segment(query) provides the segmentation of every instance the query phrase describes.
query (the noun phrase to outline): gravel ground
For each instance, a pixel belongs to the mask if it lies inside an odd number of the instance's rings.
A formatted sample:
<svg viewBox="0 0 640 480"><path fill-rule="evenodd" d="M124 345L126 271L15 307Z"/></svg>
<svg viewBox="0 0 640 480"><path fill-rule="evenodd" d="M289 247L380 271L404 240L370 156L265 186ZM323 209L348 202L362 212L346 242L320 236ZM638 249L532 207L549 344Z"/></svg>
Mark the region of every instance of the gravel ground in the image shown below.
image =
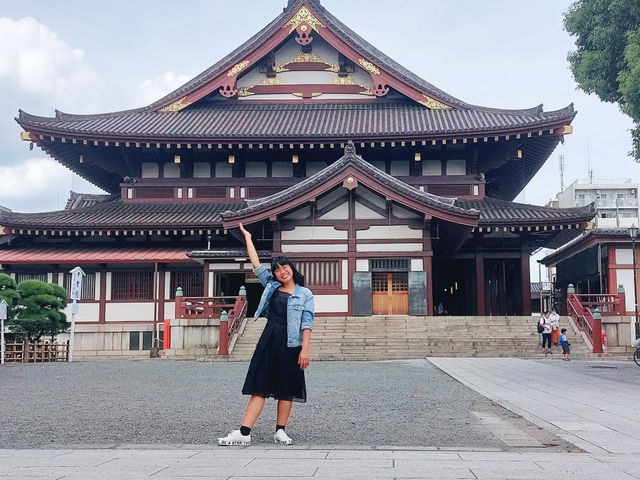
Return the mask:
<svg viewBox="0 0 640 480"><path fill-rule="evenodd" d="M11 363L0 370L0 448L21 448L106 447L118 445L203 445L215 443L216 438L239 426L246 402L240 391L249 364L245 363L146 361L111 361L24 365ZM537 428L457 382L424 360L382 362L320 362L312 364L307 373L308 403L295 405L287 430L298 444L312 447L325 445L435 447L506 447L503 443L480 423L474 411L496 415L535 434ZM252 433L254 443L271 443L276 413L276 402L268 399L265 411ZM547 436L542 443L563 443L557 439L549 440L546 433L538 432L538 436Z"/></svg>

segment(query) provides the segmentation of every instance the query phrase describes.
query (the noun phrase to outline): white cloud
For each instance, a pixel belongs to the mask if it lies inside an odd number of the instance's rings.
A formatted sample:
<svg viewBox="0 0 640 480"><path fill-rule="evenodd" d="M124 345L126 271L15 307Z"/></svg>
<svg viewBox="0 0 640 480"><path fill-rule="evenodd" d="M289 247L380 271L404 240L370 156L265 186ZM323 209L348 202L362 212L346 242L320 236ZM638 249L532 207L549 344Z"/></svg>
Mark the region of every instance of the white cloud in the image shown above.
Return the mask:
<svg viewBox="0 0 640 480"><path fill-rule="evenodd" d="M44 105L51 105L76 112L89 112L99 104L105 90L105 83L93 69L86 65L83 50L72 48L53 31L33 18L14 19L0 16L0 87L6 92L15 92L20 96L29 96L32 100L38 100Z"/></svg>
<svg viewBox="0 0 640 480"><path fill-rule="evenodd" d="M50 211L64 208L71 190L89 193L105 193L74 174L64 166L52 159L33 157L11 166L0 165L0 205L7 207L15 211L35 212L40 211Z"/></svg>
<svg viewBox="0 0 640 480"><path fill-rule="evenodd" d="M2 180L2 189L0 195L0 202L5 204L13 200L22 199L41 195L59 186L70 186L72 173L67 169L52 159L42 158L30 158L18 164L9 166L4 166L0 165L0 177Z"/></svg>
<svg viewBox="0 0 640 480"><path fill-rule="evenodd" d="M140 83L136 88L136 94L134 100L135 105L145 106L161 98L190 80L192 76L184 75L176 75L172 70L159 75L153 78L147 79Z"/></svg>

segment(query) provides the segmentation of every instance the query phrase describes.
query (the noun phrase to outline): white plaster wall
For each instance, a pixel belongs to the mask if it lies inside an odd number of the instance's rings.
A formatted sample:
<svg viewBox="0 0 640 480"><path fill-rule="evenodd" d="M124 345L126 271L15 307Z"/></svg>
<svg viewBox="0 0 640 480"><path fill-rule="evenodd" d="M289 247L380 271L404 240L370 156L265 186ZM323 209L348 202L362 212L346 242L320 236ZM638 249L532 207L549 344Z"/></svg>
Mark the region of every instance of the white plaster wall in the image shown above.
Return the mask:
<svg viewBox="0 0 640 480"><path fill-rule="evenodd" d="M107 301L111 300L111 295L112 277L112 273L110 272L106 272L106 299Z"/></svg>
<svg viewBox="0 0 640 480"><path fill-rule="evenodd" d="M101 283L102 275L98 272L97 272L93 275L95 275L95 286L94 299L96 300L100 300Z"/></svg>
<svg viewBox="0 0 640 480"><path fill-rule="evenodd" d="M316 313L336 312L340 313L348 311L348 295L314 295L315 303L315 309Z"/></svg>
<svg viewBox="0 0 640 480"><path fill-rule="evenodd" d="M172 292L170 291L171 289L171 273L169 272L164 272L165 279L164 288L164 297L165 299L170 298Z"/></svg>
<svg viewBox="0 0 640 480"><path fill-rule="evenodd" d="M386 252L409 252L422 251L423 247L422 243L391 243L387 244L357 244L357 251L362 252L373 252L377 251Z"/></svg>
<svg viewBox="0 0 640 480"><path fill-rule="evenodd" d="M439 160L424 160L422 167L422 174L425 176L441 176L442 172L441 161Z"/></svg>
<svg viewBox="0 0 640 480"><path fill-rule="evenodd" d="M392 204L391 211L392 209L392 214L396 217L405 219L412 218L421 218L421 215L416 214L416 213L401 207L395 204Z"/></svg>
<svg viewBox="0 0 640 480"><path fill-rule="evenodd" d="M346 201L342 204L333 209L320 217L318 218L325 220L345 220L349 218L349 206Z"/></svg>
<svg viewBox="0 0 640 480"><path fill-rule="evenodd" d="M99 304L95 303L79 303L78 306L78 312L76 315L76 322L99 322ZM66 309L65 307L64 312L67 316L67 321L71 322L72 312L72 303L68 303Z"/></svg>
<svg viewBox="0 0 640 480"><path fill-rule="evenodd" d="M302 98L292 94L261 94L259 95L252 95L248 96L238 97L238 100L242 101L247 100L253 101L258 100L295 100L302 101Z"/></svg>
<svg viewBox="0 0 640 480"><path fill-rule="evenodd" d="M388 225L386 226L370 226L370 228L366 230L358 230L356 233L356 239L421 239L422 235L422 231L410 229L407 225Z"/></svg>
<svg viewBox="0 0 640 480"><path fill-rule="evenodd" d="M286 71L278 74L278 78L282 79L285 84L305 85L312 84L331 84L337 73L326 71Z"/></svg>
<svg viewBox="0 0 640 480"><path fill-rule="evenodd" d="M310 206L307 205L292 212L282 217L285 219L288 219L297 220L309 218L311 215L311 210Z"/></svg>
<svg viewBox="0 0 640 480"><path fill-rule="evenodd" d="M368 272L369 270L369 260L363 259L357 259L356 262L356 271L361 272Z"/></svg>
<svg viewBox="0 0 640 480"><path fill-rule="evenodd" d="M241 263L214 263L210 264L210 270L214 271L229 270L240 270L242 265Z"/></svg>
<svg viewBox="0 0 640 480"><path fill-rule="evenodd" d="M355 207L355 213L356 219L384 219L385 217L372 210L358 202L356 202Z"/></svg>
<svg viewBox="0 0 640 480"><path fill-rule="evenodd" d="M292 240L312 240L316 239L329 240L346 240L348 237L348 232L336 230L334 227L328 226L298 226L290 231L281 231L281 237L283 241Z"/></svg>
<svg viewBox="0 0 640 480"><path fill-rule="evenodd" d="M466 161L463 159L453 159L451 160L447 160L446 165L446 175L466 175Z"/></svg>
<svg viewBox="0 0 640 480"><path fill-rule="evenodd" d="M625 302L627 311L635 311L635 297L633 275L633 270L631 269L625 270L619 268L616 272L616 279L618 285L623 285L625 292Z"/></svg>
<svg viewBox="0 0 640 480"><path fill-rule="evenodd" d="M345 202L346 200L347 202L348 196L346 189L342 188L337 188L320 197L317 201L317 209L321 210L343 197Z"/></svg>
<svg viewBox="0 0 640 480"><path fill-rule="evenodd" d="M616 248L615 253L616 260L616 264L625 265L633 265L633 252L631 248L627 249L622 249Z"/></svg>
<svg viewBox="0 0 640 480"><path fill-rule="evenodd" d="M175 302L171 301L166 301L165 304L165 308L164 319L160 319L158 320L170 319L175 318Z"/></svg>
<svg viewBox="0 0 640 480"><path fill-rule="evenodd" d="M309 252L347 252L348 248L348 244L340 244L334 245L328 244L303 244L301 245L282 245L282 251L290 253Z"/></svg>
<svg viewBox="0 0 640 480"><path fill-rule="evenodd" d="M360 100L374 97L357 94L343 94L331 93L329 94L324 94L313 98L313 100Z"/></svg>
<svg viewBox="0 0 640 480"><path fill-rule="evenodd" d="M210 298L214 296L214 285L215 273L211 271L207 273L208 277L208 285L207 294Z"/></svg>
<svg viewBox="0 0 640 480"><path fill-rule="evenodd" d="M424 263L423 259L411 259L411 271L424 271Z"/></svg>
<svg viewBox="0 0 640 480"><path fill-rule="evenodd" d="M211 164L208 162L194 162L194 178L211 178Z"/></svg>
<svg viewBox="0 0 640 480"><path fill-rule="evenodd" d="M385 198L379 195L374 193L367 189L359 186L356 190L356 194L361 197L367 200L377 207L382 209L386 208L386 202Z"/></svg>
<svg viewBox="0 0 640 480"><path fill-rule="evenodd" d="M154 304L151 302L144 303L138 302L124 302L120 303L106 303L106 322L115 321L153 321Z"/></svg>
<svg viewBox="0 0 640 480"><path fill-rule="evenodd" d="M409 161L397 160L399 161L392 161L390 165L390 174L394 176L408 176L410 167L409 166Z"/></svg>
<svg viewBox="0 0 640 480"><path fill-rule="evenodd" d="M259 84L267 76L264 74L259 72L259 65L255 65L250 69L239 77L237 81L237 88L241 88L253 86Z"/></svg>
<svg viewBox="0 0 640 480"><path fill-rule="evenodd" d="M245 167L245 176L248 178L267 178L267 167L266 162L246 162Z"/></svg>
<svg viewBox="0 0 640 480"><path fill-rule="evenodd" d="M344 290L348 290L349 285L348 264L348 260L342 260L342 289Z"/></svg>

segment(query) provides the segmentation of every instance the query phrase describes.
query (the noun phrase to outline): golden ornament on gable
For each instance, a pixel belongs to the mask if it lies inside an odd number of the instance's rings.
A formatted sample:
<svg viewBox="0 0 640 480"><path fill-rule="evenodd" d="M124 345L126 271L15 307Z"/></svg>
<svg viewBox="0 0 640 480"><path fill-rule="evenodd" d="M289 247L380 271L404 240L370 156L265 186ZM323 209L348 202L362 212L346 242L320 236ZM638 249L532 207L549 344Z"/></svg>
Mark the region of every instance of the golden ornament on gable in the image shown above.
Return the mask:
<svg viewBox="0 0 640 480"><path fill-rule="evenodd" d="M183 97L169 105L166 106L159 110L162 112L176 112L180 111L189 106L192 102L187 102L185 101L186 97Z"/></svg>
<svg viewBox="0 0 640 480"><path fill-rule="evenodd" d="M364 59L360 58L358 61L362 68L372 74L376 75L380 75L380 71L375 65L368 61Z"/></svg>
<svg viewBox="0 0 640 480"><path fill-rule="evenodd" d="M430 97L423 93L423 97L427 100L423 101L419 101L419 103L428 108L434 110L441 110L450 109L451 107Z"/></svg>
<svg viewBox="0 0 640 480"><path fill-rule="evenodd" d="M240 62L232 67L229 71L227 75L228 77L232 77L236 75L246 68L246 67L250 62L246 60Z"/></svg>
<svg viewBox="0 0 640 480"><path fill-rule="evenodd" d="M302 6L295 14L283 27L284 28L290 27L289 30L289 34L295 30L304 23L310 27L314 30L318 31L318 27L326 28L324 24L317 19L306 6Z"/></svg>

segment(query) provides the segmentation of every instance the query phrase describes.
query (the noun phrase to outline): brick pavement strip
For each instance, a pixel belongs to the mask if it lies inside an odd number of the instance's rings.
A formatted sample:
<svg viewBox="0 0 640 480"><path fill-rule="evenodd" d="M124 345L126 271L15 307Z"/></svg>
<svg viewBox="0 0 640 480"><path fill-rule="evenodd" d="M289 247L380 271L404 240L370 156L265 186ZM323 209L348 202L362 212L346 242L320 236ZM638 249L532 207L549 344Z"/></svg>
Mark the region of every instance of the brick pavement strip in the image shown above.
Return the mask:
<svg viewBox="0 0 640 480"><path fill-rule="evenodd" d="M268 479L287 478L340 479L389 479L393 478L430 479L528 479L639 480L640 458L634 454L595 455L586 453L535 453L468 451L450 452L411 450L344 450L340 451L307 449L265 448L248 448L207 450L76 450L72 451L30 450L0 450L0 480L37 478L41 479L82 480L159 478L222 479L234 480L256 478Z"/></svg>
<svg viewBox="0 0 640 480"><path fill-rule="evenodd" d="M640 453L640 411L637 407L640 396L640 385L637 381L637 367L631 362L608 362L607 370L617 370L605 378L594 367L600 364L596 362L547 362L508 358L430 358L431 362L453 378L534 423L591 453Z"/></svg>

